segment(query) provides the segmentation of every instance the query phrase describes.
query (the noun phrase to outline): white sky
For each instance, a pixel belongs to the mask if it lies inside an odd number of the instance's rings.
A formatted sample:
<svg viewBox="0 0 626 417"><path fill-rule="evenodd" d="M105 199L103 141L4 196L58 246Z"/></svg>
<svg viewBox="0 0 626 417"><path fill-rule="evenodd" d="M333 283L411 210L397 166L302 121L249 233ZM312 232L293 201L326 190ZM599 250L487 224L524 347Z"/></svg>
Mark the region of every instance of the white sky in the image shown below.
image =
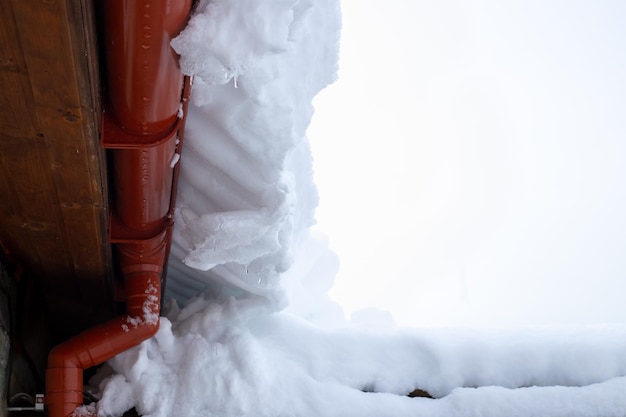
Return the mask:
<svg viewBox="0 0 626 417"><path fill-rule="evenodd" d="M625 162L626 100L626 2L587 0L404 1L343 0L343 29L339 81L316 98L316 114L309 130L321 203L316 217L342 262L332 295L349 312L369 306L389 310L400 325L510 325L552 323L626 322L624 301L626 286L626 171Z"/></svg>

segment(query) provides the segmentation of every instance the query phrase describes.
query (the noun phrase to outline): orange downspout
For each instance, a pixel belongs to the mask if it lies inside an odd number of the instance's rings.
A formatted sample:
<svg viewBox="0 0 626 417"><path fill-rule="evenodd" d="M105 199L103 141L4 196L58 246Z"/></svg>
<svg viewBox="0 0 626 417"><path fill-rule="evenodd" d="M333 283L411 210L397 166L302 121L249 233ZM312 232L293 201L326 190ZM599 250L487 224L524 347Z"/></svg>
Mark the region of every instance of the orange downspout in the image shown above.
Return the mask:
<svg viewBox="0 0 626 417"><path fill-rule="evenodd" d="M169 47L170 41L183 29L191 9L192 0L114 0L103 3L108 99L103 117L102 145L109 150L113 171L112 212L110 229L111 243L115 244L116 259L123 278L127 314L90 329L55 347L49 354L46 375L46 401L49 417L69 417L83 402L83 370L101 363L153 336L158 331L161 301L162 275L171 242L173 196L172 191L179 164L172 164L175 153L180 153L179 132L181 137L184 120L178 113L181 106L185 111L190 84L180 71L177 54Z"/></svg>

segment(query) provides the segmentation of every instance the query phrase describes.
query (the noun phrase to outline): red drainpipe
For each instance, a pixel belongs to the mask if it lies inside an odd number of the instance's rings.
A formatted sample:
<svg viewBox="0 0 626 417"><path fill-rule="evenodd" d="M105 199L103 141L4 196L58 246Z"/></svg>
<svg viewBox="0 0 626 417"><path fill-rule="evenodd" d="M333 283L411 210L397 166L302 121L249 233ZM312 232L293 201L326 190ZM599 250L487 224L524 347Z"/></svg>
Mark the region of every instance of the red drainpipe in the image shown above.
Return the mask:
<svg viewBox="0 0 626 417"><path fill-rule="evenodd" d="M112 212L110 229L111 243L115 244L116 259L123 278L127 314L88 330L57 346L50 352L46 374L46 401L49 417L69 417L83 402L83 370L101 363L153 336L159 327L161 280L171 241L173 194L178 166L172 167L172 159L180 150L184 117L178 117L181 106L185 115L190 84L178 67L178 57L168 44L184 27L191 9L192 0L112 0L103 4L108 97L103 118L102 145L110 150L113 174Z"/></svg>

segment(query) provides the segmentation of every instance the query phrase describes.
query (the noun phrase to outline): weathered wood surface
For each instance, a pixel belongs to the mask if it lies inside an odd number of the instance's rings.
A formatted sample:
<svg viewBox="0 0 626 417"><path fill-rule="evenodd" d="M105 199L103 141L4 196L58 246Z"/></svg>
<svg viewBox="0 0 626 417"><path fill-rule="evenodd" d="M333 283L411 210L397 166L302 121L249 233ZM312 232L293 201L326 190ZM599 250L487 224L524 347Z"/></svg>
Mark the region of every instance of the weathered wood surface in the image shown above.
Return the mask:
<svg viewBox="0 0 626 417"><path fill-rule="evenodd" d="M107 211L105 163L104 153L99 146L99 95L98 62L93 5L92 0L0 0L0 145L0 240L35 278L42 291L56 339L61 339L110 317L111 311L110 295L111 256L107 236Z"/></svg>

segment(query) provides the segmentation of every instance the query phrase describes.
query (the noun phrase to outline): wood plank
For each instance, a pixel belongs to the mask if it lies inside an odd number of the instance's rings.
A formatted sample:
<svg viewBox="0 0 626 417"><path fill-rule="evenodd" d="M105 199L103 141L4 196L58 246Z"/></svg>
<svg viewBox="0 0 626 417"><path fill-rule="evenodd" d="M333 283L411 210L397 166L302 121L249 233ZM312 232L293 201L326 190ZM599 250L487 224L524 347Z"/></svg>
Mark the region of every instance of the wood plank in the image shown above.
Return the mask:
<svg viewBox="0 0 626 417"><path fill-rule="evenodd" d="M99 146L99 79L93 5L90 0L10 0L0 2L0 86L3 90L5 107L0 109L0 172L8 176L0 190L0 240L10 242L10 246L38 277L46 299L56 320L67 321L68 317L79 315L67 326L75 331L104 320L112 314L111 292L111 256L107 233L106 163L103 150Z"/></svg>
<svg viewBox="0 0 626 417"><path fill-rule="evenodd" d="M14 158L13 152L18 149L6 149L10 143L3 137L36 137L35 118L31 110L34 106L26 67L18 40L19 39L12 8L8 2L2 1L0 5L0 16L2 20L0 26L0 87L3 93L0 97L1 106L0 117L1 134L0 141L0 171L4 180L0 186L0 192L3 199L0 209L1 220L0 227L0 237L8 248L10 248L19 259L26 260L25 254L35 246L28 231L25 227L26 222L19 198L19 185L14 184L13 178L20 178L24 173L20 171L15 171L15 161L6 161ZM38 262L34 251L31 256L33 262ZM20 150L17 158L24 155Z"/></svg>
<svg viewBox="0 0 626 417"><path fill-rule="evenodd" d="M79 274L81 279L93 279L101 283L105 265L85 264L87 260L100 259L107 243L102 239L93 239L93 233L104 228L105 216L98 216L94 208L103 208L101 171L94 172L92 167L102 165L103 157L97 144L95 111L92 101L86 101L94 89L84 69L89 65L87 58L91 59L92 66L97 64L97 54L95 49L90 52L96 57L84 57L87 45L85 38L85 26L93 27L93 22L84 22L82 13L68 16L68 4L81 2L27 2L16 0L13 3L22 39L22 45L31 83L38 117L50 157L51 173L62 213L66 243L73 257L74 271ZM83 226L88 225L92 227L92 233L74 233L76 224ZM54 47L44 49L39 46L52 41ZM54 83L60 84L64 88L49 88ZM27 29L40 26L41 30L33 31ZM77 68L76 62L83 64Z"/></svg>
<svg viewBox="0 0 626 417"><path fill-rule="evenodd" d="M19 39L12 8L8 2L0 1L0 44L0 88L2 92L0 96L0 125L5 133L15 136L29 137L35 135L34 124L35 116L29 110L33 107L32 95L22 93L30 89L26 65L22 56L20 44L14 40Z"/></svg>
<svg viewBox="0 0 626 417"><path fill-rule="evenodd" d="M25 234L28 238L28 243L32 246L24 248L24 252L16 254L21 261L30 265L34 271L40 272L44 264L46 274L63 274L71 265L68 254L62 251L57 253L62 245L61 238L61 228L58 222L58 207L55 207L49 176L45 168L43 158L47 155L42 148L43 144L29 138L14 138L3 134L0 143L4 171L10 173L6 180L17 194L9 197L12 202L12 215L2 219L3 223L8 223L6 227L15 230L19 221L20 235L10 237L12 241L19 240L21 234ZM49 253L51 248L54 248L54 257ZM56 248L48 242L55 242Z"/></svg>

